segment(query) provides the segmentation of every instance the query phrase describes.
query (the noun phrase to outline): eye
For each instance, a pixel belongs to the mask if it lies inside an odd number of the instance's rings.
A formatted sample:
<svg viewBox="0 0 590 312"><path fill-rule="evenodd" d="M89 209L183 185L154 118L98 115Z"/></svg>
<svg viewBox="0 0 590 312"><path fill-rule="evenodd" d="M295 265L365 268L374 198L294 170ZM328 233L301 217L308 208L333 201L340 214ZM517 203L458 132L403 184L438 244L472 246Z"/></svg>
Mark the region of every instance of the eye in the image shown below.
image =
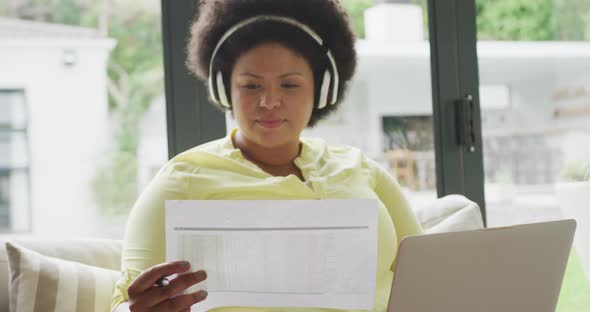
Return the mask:
<svg viewBox="0 0 590 312"><path fill-rule="evenodd" d="M241 85L241 88L244 88L250 90L255 90L261 87L259 84L255 84L252 83L248 84Z"/></svg>
<svg viewBox="0 0 590 312"><path fill-rule="evenodd" d="M298 84L286 83L285 83L281 85L284 88L290 89L294 88L298 88L299 86Z"/></svg>

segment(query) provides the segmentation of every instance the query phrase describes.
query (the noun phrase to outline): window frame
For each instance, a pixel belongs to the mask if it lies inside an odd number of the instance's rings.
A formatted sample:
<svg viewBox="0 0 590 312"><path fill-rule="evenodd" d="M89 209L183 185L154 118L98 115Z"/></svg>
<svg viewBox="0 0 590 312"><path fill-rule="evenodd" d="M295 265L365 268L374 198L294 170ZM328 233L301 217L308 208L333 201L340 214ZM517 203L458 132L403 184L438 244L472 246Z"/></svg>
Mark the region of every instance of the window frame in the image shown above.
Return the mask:
<svg viewBox="0 0 590 312"><path fill-rule="evenodd" d="M167 120L168 153L170 158L190 148L225 136L226 127L224 114L209 103L207 85L190 74L185 65L186 55L186 41L190 32L189 28L198 9L194 0L174 1L162 0L162 30L164 57L166 106Z"/></svg>
<svg viewBox="0 0 590 312"><path fill-rule="evenodd" d="M431 49L431 69L435 147L437 191L439 197L451 194L461 194L476 202L480 206L485 226L487 223L484 190L484 177L481 126L481 113L479 97L479 82L476 31L476 13L475 0L428 0L430 41ZM474 107L473 122L475 138L475 152L470 152L466 147L457 145L457 121L454 108L455 102L468 94L472 95Z"/></svg>

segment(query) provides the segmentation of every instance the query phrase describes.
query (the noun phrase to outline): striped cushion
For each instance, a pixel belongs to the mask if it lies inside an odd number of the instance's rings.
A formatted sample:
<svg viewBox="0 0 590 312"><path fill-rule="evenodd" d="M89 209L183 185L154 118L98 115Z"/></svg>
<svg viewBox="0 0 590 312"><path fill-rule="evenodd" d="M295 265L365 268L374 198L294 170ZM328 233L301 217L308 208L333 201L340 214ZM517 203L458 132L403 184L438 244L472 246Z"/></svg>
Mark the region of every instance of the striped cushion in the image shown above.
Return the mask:
<svg viewBox="0 0 590 312"><path fill-rule="evenodd" d="M120 275L120 272L46 256L7 241L6 248L10 270L10 312L30 312L45 311L49 312L56 311L62 312L77 311L108 311L115 284Z"/></svg>

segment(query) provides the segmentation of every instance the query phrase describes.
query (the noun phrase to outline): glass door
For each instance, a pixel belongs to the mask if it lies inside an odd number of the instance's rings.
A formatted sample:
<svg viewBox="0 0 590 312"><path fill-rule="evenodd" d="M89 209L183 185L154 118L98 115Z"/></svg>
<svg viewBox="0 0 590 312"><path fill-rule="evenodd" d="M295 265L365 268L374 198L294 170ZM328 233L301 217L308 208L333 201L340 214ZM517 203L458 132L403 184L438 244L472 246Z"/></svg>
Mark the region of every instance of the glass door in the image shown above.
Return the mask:
<svg viewBox="0 0 590 312"><path fill-rule="evenodd" d="M559 304L559 311L586 311L590 303L590 217L588 204L590 197L590 62L590 2L574 0L554 1L549 0L531 1L512 0L508 1L481 1L477 2L477 23L482 137L485 174L485 188L488 226L496 226L545 221L564 218L575 218L578 222L574 248L566 274Z"/></svg>

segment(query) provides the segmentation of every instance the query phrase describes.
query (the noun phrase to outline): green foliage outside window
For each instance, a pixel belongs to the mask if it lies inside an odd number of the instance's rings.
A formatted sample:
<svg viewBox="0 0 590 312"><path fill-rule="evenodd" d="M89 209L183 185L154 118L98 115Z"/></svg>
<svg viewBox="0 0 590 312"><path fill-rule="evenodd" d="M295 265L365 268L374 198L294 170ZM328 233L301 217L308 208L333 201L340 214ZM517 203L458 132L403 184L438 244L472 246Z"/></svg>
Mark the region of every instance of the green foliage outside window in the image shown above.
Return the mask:
<svg viewBox="0 0 590 312"><path fill-rule="evenodd" d="M538 41L565 40L571 41L590 40L590 1L586 0L476 0L478 40ZM349 14L355 31L360 39L365 37L364 26L364 10L372 6L373 0L339 0ZM425 30L428 30L427 11L427 0L412 0L412 2L421 6L423 10Z"/></svg>
<svg viewBox="0 0 590 312"><path fill-rule="evenodd" d="M478 38L482 40L490 39L495 40L529 40L536 41L553 39L553 9L552 0L499 0L495 1L477 0L477 16Z"/></svg>
<svg viewBox="0 0 590 312"><path fill-rule="evenodd" d="M349 15L352 26L354 31L358 38L365 38L364 17L364 11L373 5L373 0L340 0L340 2L346 11Z"/></svg>
<svg viewBox="0 0 590 312"><path fill-rule="evenodd" d="M579 160L581 161L576 161L568 164L562 173L562 177L565 181L576 182L581 182L590 181L590 160Z"/></svg>
<svg viewBox="0 0 590 312"><path fill-rule="evenodd" d="M590 1L585 0L476 0L477 16L478 39L483 40L537 41L577 41L590 40Z"/></svg>

